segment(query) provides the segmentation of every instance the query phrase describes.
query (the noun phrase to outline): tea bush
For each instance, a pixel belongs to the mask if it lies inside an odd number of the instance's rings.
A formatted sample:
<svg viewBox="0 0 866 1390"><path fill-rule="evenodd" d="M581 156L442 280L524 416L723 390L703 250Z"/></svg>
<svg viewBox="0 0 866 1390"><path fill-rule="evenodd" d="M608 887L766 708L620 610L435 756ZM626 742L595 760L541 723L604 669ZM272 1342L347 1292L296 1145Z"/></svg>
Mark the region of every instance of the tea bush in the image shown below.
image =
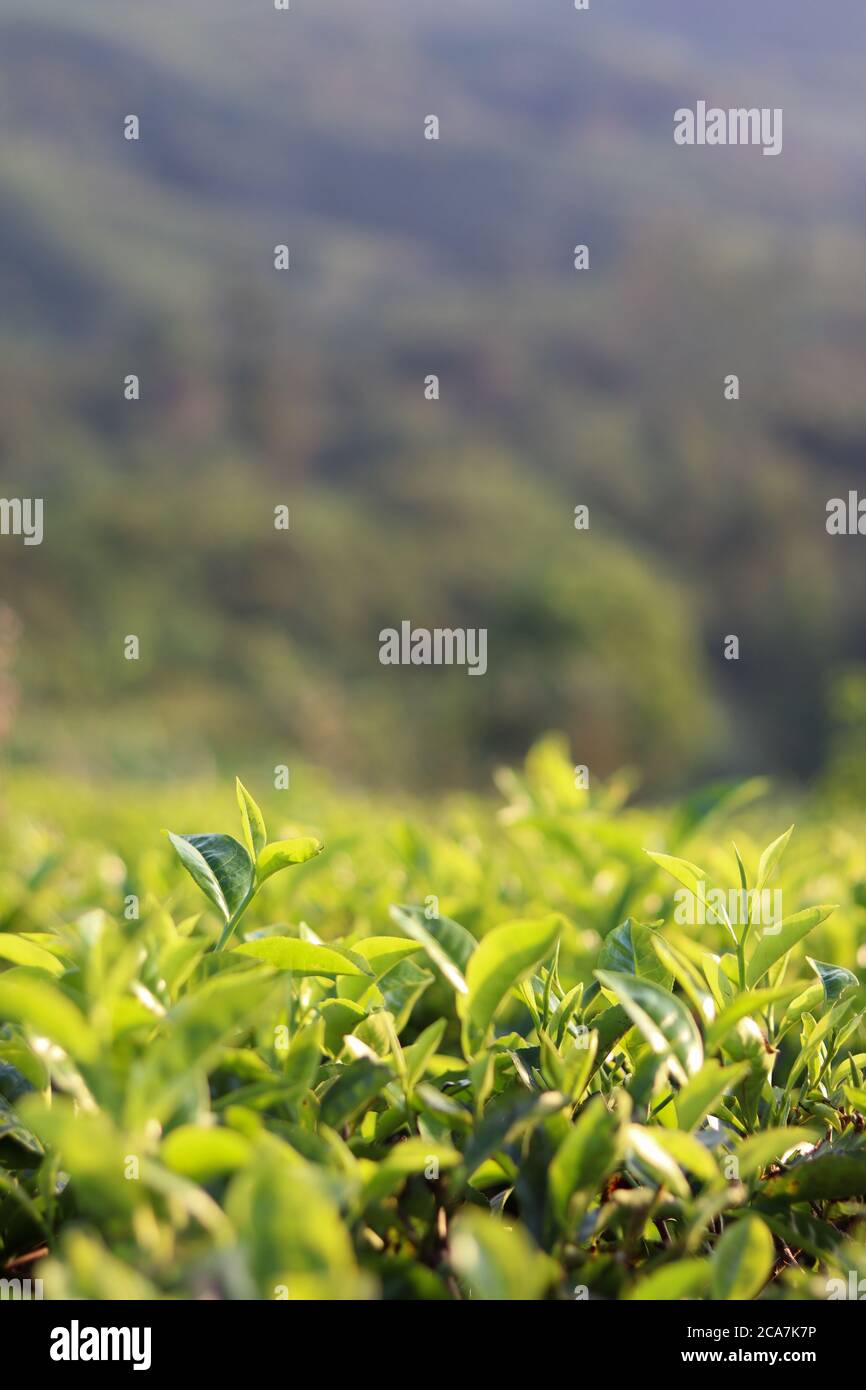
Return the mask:
<svg viewBox="0 0 866 1390"><path fill-rule="evenodd" d="M202 793L88 788L13 778L3 819L0 882L0 1260L4 1274L37 1274L52 1298L531 1299L826 1298L866 1272L862 1241L866 1196L864 1000L855 967L864 963L866 862L853 821L840 827L805 804L796 836L769 833L761 784L715 786L666 811L631 807L628 780L579 792L565 748L553 737L534 748L523 771L500 774L501 808L465 799L409 809L325 794L306 822L285 823L285 793L261 809L240 783L233 829L222 790L204 822ZM782 893L782 918L762 920L760 892ZM168 842L157 833L163 813L173 828Z"/></svg>

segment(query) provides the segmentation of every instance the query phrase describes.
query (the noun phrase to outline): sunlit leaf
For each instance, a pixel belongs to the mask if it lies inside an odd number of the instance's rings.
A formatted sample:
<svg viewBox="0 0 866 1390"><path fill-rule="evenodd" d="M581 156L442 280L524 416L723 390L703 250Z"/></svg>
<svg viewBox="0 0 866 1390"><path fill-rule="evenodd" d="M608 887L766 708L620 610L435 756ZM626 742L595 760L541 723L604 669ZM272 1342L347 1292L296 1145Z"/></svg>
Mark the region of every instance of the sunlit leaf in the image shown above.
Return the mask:
<svg viewBox="0 0 866 1390"><path fill-rule="evenodd" d="M245 842L251 858L254 862L267 842L267 834L263 816L258 806L250 794L240 781L236 778L236 793L241 816Z"/></svg>
<svg viewBox="0 0 866 1390"><path fill-rule="evenodd" d="M465 1210L455 1222L451 1236L451 1260L470 1298L488 1301L536 1300L541 1297L556 1272L553 1262L540 1252L520 1228L510 1228L501 1221L476 1211Z"/></svg>
<svg viewBox="0 0 866 1390"><path fill-rule="evenodd" d="M750 1300L758 1294L770 1276L774 1258L774 1248L771 1234L764 1222L756 1215L746 1215L732 1222L718 1241L711 1259L713 1297L719 1300Z"/></svg>
<svg viewBox="0 0 866 1390"><path fill-rule="evenodd" d="M278 936L260 938L245 942L234 947L234 953L260 960L280 970L290 971L299 975L342 976L372 976L372 972L350 954L339 947L317 945L295 938Z"/></svg>
<svg viewBox="0 0 866 1390"><path fill-rule="evenodd" d="M598 968L640 976L665 987L669 984L670 974L653 948L658 933L648 926L629 918L604 938L597 964Z"/></svg>
<svg viewBox="0 0 866 1390"><path fill-rule="evenodd" d="M613 972L595 971L596 975L604 986L617 995L624 1009L656 1055L668 1058L675 1073L683 1085L703 1064L703 1049L699 1032L689 1012L678 998L648 981Z"/></svg>
<svg viewBox="0 0 866 1390"><path fill-rule="evenodd" d="M257 882L262 883L281 870L304 863L316 857L323 850L323 845L313 837L302 837L294 839L272 842L260 851L256 868Z"/></svg>
<svg viewBox="0 0 866 1390"><path fill-rule="evenodd" d="M472 936L459 924L447 918L428 913L422 908L392 905L389 910L392 920L412 939L421 945L431 961L458 994L465 994L469 991L464 977L470 959L478 944Z"/></svg>
<svg viewBox="0 0 866 1390"><path fill-rule="evenodd" d="M229 835L201 834L190 836L181 836L168 832L170 840L186 869L199 887L228 921L235 915L253 888L253 865L247 850Z"/></svg>
<svg viewBox="0 0 866 1390"><path fill-rule="evenodd" d="M816 927L827 919L836 908L832 905L823 905L809 908L786 918L780 923L764 929L758 940L747 966L747 982L750 987L758 983L770 967Z"/></svg>
<svg viewBox="0 0 866 1390"><path fill-rule="evenodd" d="M561 1224L566 1224L569 1202L573 1193L584 1188L597 1188L618 1163L623 1153L624 1143L620 1118L608 1108L601 1097L594 1097L582 1111L572 1128L561 1144L550 1165L549 1182L552 1207Z"/></svg>
<svg viewBox="0 0 866 1390"><path fill-rule="evenodd" d="M463 1021L463 1041L467 1055L472 1055L483 1042L497 1009L507 994L525 975L551 952L561 927L561 919L555 915L541 919L512 921L496 928L487 934L469 961L466 979L467 993L458 997L458 1010Z"/></svg>

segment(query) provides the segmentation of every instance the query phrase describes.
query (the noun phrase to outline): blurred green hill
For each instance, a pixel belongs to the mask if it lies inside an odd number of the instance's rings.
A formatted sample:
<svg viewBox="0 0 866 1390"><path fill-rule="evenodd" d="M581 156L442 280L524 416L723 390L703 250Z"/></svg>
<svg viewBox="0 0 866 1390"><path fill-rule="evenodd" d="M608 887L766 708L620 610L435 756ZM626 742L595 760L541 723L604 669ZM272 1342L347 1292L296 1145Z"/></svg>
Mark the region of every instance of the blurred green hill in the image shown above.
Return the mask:
<svg viewBox="0 0 866 1390"><path fill-rule="evenodd" d="M0 478L5 496L44 496L47 535L41 548L0 541L0 593L19 624L14 756L123 771L191 770L258 752L277 763L302 755L361 778L400 785L473 782L555 725L599 774L629 762L666 790L722 770L813 774L832 745L835 674L864 660L866 614L858 540L825 535L825 501L860 485L866 453L866 330L864 18L850 0L797 0L703 14L692 4L595 3L587 16L561 0L538 13L521 2L295 0L288 16L261 0L2 0L0 7L0 298ZM785 107L785 154L675 149L672 112L703 97L722 104ZM377 632L406 618L420 625L489 628L489 675L380 668ZM290 274L273 271L273 246L291 246ZM725 635L740 635L740 663L721 659ZM141 636L141 661L123 661L125 634ZM725 403L723 379L740 374L743 399ZM122 139L126 114L141 116L141 142ZM291 506L291 532L273 530L275 505ZM574 272L575 244L590 245L591 270ZM138 373L143 399L125 402L122 381ZM590 531L573 530L576 504L590 505ZM440 142L422 139L427 114L440 116ZM427 374L440 375L441 400L423 399Z"/></svg>

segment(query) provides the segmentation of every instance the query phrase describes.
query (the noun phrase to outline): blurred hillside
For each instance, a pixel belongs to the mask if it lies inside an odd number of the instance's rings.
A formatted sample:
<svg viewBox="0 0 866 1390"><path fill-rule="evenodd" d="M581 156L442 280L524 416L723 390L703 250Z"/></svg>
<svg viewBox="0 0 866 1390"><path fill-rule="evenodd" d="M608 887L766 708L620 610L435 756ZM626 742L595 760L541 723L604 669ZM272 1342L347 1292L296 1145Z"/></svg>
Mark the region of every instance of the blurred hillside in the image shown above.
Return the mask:
<svg viewBox="0 0 866 1390"><path fill-rule="evenodd" d="M601 773L630 762L663 789L723 770L813 774L829 752L837 677L866 655L866 603L858 541L825 535L825 501L860 486L866 451L866 140L866 11L852 0L767 0L707 9L682 0L595 0L585 16L565 0L446 0L294 1L290 15L275 15L268 0L0 0L0 298L0 476L4 496L44 496L47 538L40 548L0 540L0 593L20 623L14 755L124 771L193 770L258 752L277 763L298 755L392 785L473 782L553 725L569 732L577 756ZM785 154L770 161L754 150L681 150L672 145L673 110L697 101L785 108ZM489 674L380 668L378 631L408 618L422 626L487 626ZM273 245L290 244L291 273L273 272ZM141 375L142 401L123 401L126 373ZM573 271L574 244L591 246L591 271ZM125 634L141 636L142 660L123 661ZM141 142L121 138L126 114L141 116ZM726 634L740 635L740 663L721 659ZM575 504L591 506L591 531L573 531ZM273 507L291 506L291 532L273 530ZM729 372L743 379L740 403L722 399ZM442 400L424 401L427 373L441 376ZM427 113L443 123L438 144L422 139Z"/></svg>

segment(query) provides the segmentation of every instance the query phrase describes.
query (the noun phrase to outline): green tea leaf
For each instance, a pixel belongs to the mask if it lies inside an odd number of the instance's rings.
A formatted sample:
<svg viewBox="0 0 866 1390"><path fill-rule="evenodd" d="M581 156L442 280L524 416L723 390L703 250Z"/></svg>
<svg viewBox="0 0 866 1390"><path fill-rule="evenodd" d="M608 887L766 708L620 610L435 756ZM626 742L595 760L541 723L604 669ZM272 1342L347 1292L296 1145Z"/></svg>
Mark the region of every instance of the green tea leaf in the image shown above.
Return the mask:
<svg viewBox="0 0 866 1390"><path fill-rule="evenodd" d="M260 1297L268 1300L280 1295L301 1302L309 1300L354 1299L370 1296L367 1283L359 1273L348 1230L341 1218L338 1204L317 1171L304 1163L290 1166L276 1156L238 1173L232 1181L225 1207L233 1227L242 1237Z"/></svg>
<svg viewBox="0 0 866 1390"><path fill-rule="evenodd" d="M378 981L378 986L385 1008L393 1015L395 1029L399 1035L408 1021L417 1002L434 981L434 977L431 972L418 966L413 959L404 959L391 967Z"/></svg>
<svg viewBox="0 0 866 1390"><path fill-rule="evenodd" d="M723 1009L734 1000L736 989L728 967L736 971L736 959L732 953L726 953L720 956L710 952L702 952L701 957L701 966L718 1009Z"/></svg>
<svg viewBox="0 0 866 1390"><path fill-rule="evenodd" d="M715 1019L717 1007L715 999L695 965L680 951L662 937L656 935L651 943L668 977L673 977L680 986L704 1023L709 1025ZM669 979L665 979L661 982L667 987Z"/></svg>
<svg viewBox="0 0 866 1390"><path fill-rule="evenodd" d="M710 1150L690 1133L656 1126L642 1129L642 1134L649 1137L683 1170L690 1173L702 1183L711 1185L721 1180L719 1168Z"/></svg>
<svg viewBox="0 0 866 1390"><path fill-rule="evenodd" d="M668 1059L677 1078L682 1084L701 1067L703 1060L703 1049L700 1036L691 1015L678 998L648 981L617 973L599 970L594 972L603 985L618 996L622 1005L655 1054Z"/></svg>
<svg viewBox="0 0 866 1390"><path fill-rule="evenodd" d="M420 1138L409 1138L395 1144L367 1182L361 1195L361 1208L382 1200L397 1191L410 1176L422 1174L431 1179L456 1166L460 1160L460 1154L451 1146Z"/></svg>
<svg viewBox="0 0 866 1390"><path fill-rule="evenodd" d="M142 1183L126 1180L125 1165L128 1146L109 1116L102 1111L84 1111L77 1109L69 1097L53 1096L50 1106L39 1094L31 1093L19 1102L18 1110L23 1123L34 1132L43 1145L57 1155L73 1185L78 1210L91 1219L109 1221L128 1215L147 1199Z"/></svg>
<svg viewBox="0 0 866 1390"><path fill-rule="evenodd" d="M597 1065L599 1038L598 1032L594 1030L577 1038L568 1038L563 1050L563 1073L561 1089L575 1102L581 1100L586 1087Z"/></svg>
<svg viewBox="0 0 866 1390"><path fill-rule="evenodd" d="M771 1274L774 1258L774 1247L771 1234L764 1222L754 1214L736 1219L726 1230L715 1247L711 1260L713 1298L720 1300L752 1300L760 1291Z"/></svg>
<svg viewBox="0 0 866 1390"><path fill-rule="evenodd" d="M783 1199L777 1203L761 1199L758 1204L758 1213L774 1235L784 1242L793 1250L805 1250L819 1260L826 1260L835 1253L844 1240L843 1234L831 1224L812 1215L801 1207L787 1205Z"/></svg>
<svg viewBox="0 0 866 1390"><path fill-rule="evenodd" d="M461 925L448 918L427 914L424 908L392 905L389 910L392 920L412 939L421 945L432 962L458 994L466 994L469 990L464 976L470 959L479 944Z"/></svg>
<svg viewBox="0 0 866 1390"><path fill-rule="evenodd" d="M767 1198L784 1199L795 1202L841 1201L856 1198L866 1198L866 1151L843 1153L824 1151L815 1156L799 1160L786 1172L768 1181L763 1188Z"/></svg>
<svg viewBox="0 0 866 1390"><path fill-rule="evenodd" d="M95 1061L98 1055L98 1042L95 1033L80 1011L56 986L34 978L12 978L0 975L0 1020L20 1023L34 1033L48 1038L78 1062L87 1064Z"/></svg>
<svg viewBox="0 0 866 1390"><path fill-rule="evenodd" d="M666 1187L677 1196L688 1199L691 1195L688 1183L679 1165L662 1142L661 1137L665 1131L631 1123L626 1130L626 1142L630 1157L639 1161L652 1175L655 1182ZM700 1146L698 1141L692 1140L693 1144ZM692 1136L681 1136L688 1140Z"/></svg>
<svg viewBox="0 0 866 1390"><path fill-rule="evenodd" d="M316 1018L299 1030L292 1039L282 1066L282 1084L285 1088L286 1099L291 1102L299 1103L313 1087L322 1056L325 1025L321 1018Z"/></svg>
<svg viewBox="0 0 866 1390"><path fill-rule="evenodd" d="M749 1015L756 1016L762 1013L772 1004L791 1001L802 989L801 982L790 985L757 990L745 990L721 1011L714 1023L707 1029L705 1037L705 1046L708 1053L721 1046L740 1020Z"/></svg>
<svg viewBox="0 0 866 1390"><path fill-rule="evenodd" d="M686 860L658 852L646 850L647 855L657 865L666 871L678 882L694 894L698 895L700 891L700 885L707 883L707 876L704 870Z"/></svg>
<svg viewBox="0 0 866 1390"><path fill-rule="evenodd" d="M20 1147L25 1153L28 1166L34 1165L31 1155L36 1155L41 1158L45 1149L34 1133L22 1123L20 1117L0 1094L0 1150L4 1150L5 1144L10 1142Z"/></svg>
<svg viewBox="0 0 866 1390"><path fill-rule="evenodd" d="M679 1128L685 1131L691 1131L697 1128L722 1099L742 1081L749 1071L747 1062L723 1067L716 1059L706 1061L677 1094L675 1104Z"/></svg>
<svg viewBox="0 0 866 1390"><path fill-rule="evenodd" d="M373 971L362 962L358 962L347 950L333 946L316 945L296 938L275 936L260 938L245 942L233 948L234 954L252 957L281 970L290 971L299 975L338 976L369 976L372 981Z"/></svg>
<svg viewBox="0 0 866 1390"><path fill-rule="evenodd" d="M822 986L825 1001L833 1004L846 990L859 987L858 977L851 971L843 967L819 961L808 956L806 960L818 977Z"/></svg>
<svg viewBox="0 0 866 1390"><path fill-rule="evenodd" d="M588 1102L554 1156L549 1168L549 1188L553 1210L561 1225L567 1225L569 1202L574 1192L586 1188L596 1189L620 1162L623 1151L622 1125L619 1117L610 1111L601 1097L597 1095Z"/></svg>
<svg viewBox="0 0 866 1390"><path fill-rule="evenodd" d="M817 926L826 920L835 910L835 905L823 905L806 909L785 919L775 928L765 928L747 965L747 982L750 987L758 983L771 966Z"/></svg>
<svg viewBox="0 0 866 1390"><path fill-rule="evenodd" d="M324 1124L336 1129L349 1122L370 1105L393 1078L393 1069L385 1063L364 1056L346 1066L324 1096L321 1108L321 1119Z"/></svg>
<svg viewBox="0 0 866 1390"><path fill-rule="evenodd" d="M569 1104L567 1096L557 1092L533 1092L514 1087L495 1098L488 1107L481 1121L465 1148L464 1163L469 1176L486 1159L501 1149L514 1144L534 1128L565 1108Z"/></svg>
<svg viewBox="0 0 866 1390"><path fill-rule="evenodd" d="M260 810L253 798L240 781L236 778L236 793L241 816L245 842L251 859L255 862L267 842L267 835L264 819Z"/></svg>
<svg viewBox="0 0 866 1390"><path fill-rule="evenodd" d="M642 977L650 980L664 988L669 984L669 973L652 947L658 933L651 928L629 917L604 939L597 963L599 968Z"/></svg>
<svg viewBox="0 0 866 1390"><path fill-rule="evenodd" d="M219 885L229 913L233 918L252 891L254 882L254 872L252 862L245 848L231 836L206 834L186 837L188 841L207 863Z"/></svg>
<svg viewBox="0 0 866 1390"><path fill-rule="evenodd" d="M414 1043L403 1049L407 1067L406 1084L410 1091L425 1073L428 1063L440 1046L447 1024L447 1019L438 1019L421 1033Z"/></svg>
<svg viewBox="0 0 866 1390"><path fill-rule="evenodd" d="M301 837L294 839L273 842L264 847L260 853L256 867L256 877L259 884L286 868L305 863L320 854L324 847L317 839L310 837Z"/></svg>
<svg viewBox="0 0 866 1390"><path fill-rule="evenodd" d="M541 1297L556 1273L554 1264L536 1248L524 1231L517 1227L510 1228L501 1221L476 1211L464 1210L454 1223L450 1249L452 1264L472 1299L489 1301L536 1300Z"/></svg>
<svg viewBox="0 0 866 1390"><path fill-rule="evenodd" d="M253 866L249 855L244 847L230 836L215 834L181 836L168 832L171 842L188 872L199 887L222 914L227 922L235 915L253 889Z"/></svg>
<svg viewBox="0 0 866 1390"><path fill-rule="evenodd" d="M150 1042L134 1073L134 1084L128 1087L124 1100L126 1121L131 1130L142 1126L152 1119L163 1120L170 1117L183 1096L209 1066L214 1065L224 1044L228 1042L268 1005L280 985L271 974L255 970L219 975L176 1003L160 1022L157 1034Z"/></svg>
<svg viewBox="0 0 866 1390"><path fill-rule="evenodd" d="M204 1128L194 1125L179 1126L165 1137L160 1149L160 1158L169 1169L197 1183L206 1184L244 1167L251 1159L252 1147L248 1139L235 1131L221 1127Z"/></svg>
<svg viewBox="0 0 866 1390"><path fill-rule="evenodd" d="M550 953L560 931L560 918L554 915L539 920L518 920L499 926L487 934L469 961L466 979L467 993L458 997L458 1011L463 1021L463 1042L466 1055L472 1056L483 1043L497 1009L509 991Z"/></svg>
<svg viewBox="0 0 866 1390"><path fill-rule="evenodd" d="M354 1001L340 997L323 1001L320 1012L325 1024L324 1043L329 1052L336 1056L342 1049L344 1037L355 1029L366 1017L366 1011Z"/></svg>
<svg viewBox="0 0 866 1390"><path fill-rule="evenodd" d="M408 957L417 953L422 949L420 943L405 940L399 937L376 936L362 939L353 943L351 947L353 954L361 957L369 964L376 979L380 978L395 966Z"/></svg>
<svg viewBox="0 0 866 1390"><path fill-rule="evenodd" d="M667 1302L685 1299L700 1299L705 1293L711 1281L711 1265L706 1259L678 1259L642 1277L624 1296L625 1300Z"/></svg>
<svg viewBox="0 0 866 1390"><path fill-rule="evenodd" d="M64 974L64 964L50 952L21 936L0 932L0 960L7 960L14 964L40 970L53 976Z"/></svg>
<svg viewBox="0 0 866 1390"><path fill-rule="evenodd" d="M790 1092L811 1060L817 1056L825 1040L844 1021L846 1014L853 1008L854 1000L850 999L837 1001L819 1022L802 1034L802 1046L789 1071L785 1091ZM804 1022L808 1019L809 1015L804 1015Z"/></svg>
<svg viewBox="0 0 866 1390"><path fill-rule="evenodd" d="M16 937L7 931L0 932L0 960L8 960L15 965L24 965L33 970L43 970L47 974L64 974L64 963L34 941L29 941L24 937Z"/></svg>
<svg viewBox="0 0 866 1390"><path fill-rule="evenodd" d="M597 1065L601 1064L613 1049L615 1044L629 1031L632 1021L625 1009L620 1005L615 1005L608 1008L592 1020L598 1036Z"/></svg>
<svg viewBox="0 0 866 1390"><path fill-rule="evenodd" d="M780 1159L791 1150L804 1143L815 1144L816 1134L805 1128L788 1127L769 1129L758 1133L744 1140L733 1148L733 1155L737 1162L737 1171L740 1181L747 1181L761 1172L767 1165Z"/></svg>
<svg viewBox="0 0 866 1390"><path fill-rule="evenodd" d="M756 886L756 891L760 892L764 887L771 877L783 855L794 829L793 825L766 848L760 858Z"/></svg>

